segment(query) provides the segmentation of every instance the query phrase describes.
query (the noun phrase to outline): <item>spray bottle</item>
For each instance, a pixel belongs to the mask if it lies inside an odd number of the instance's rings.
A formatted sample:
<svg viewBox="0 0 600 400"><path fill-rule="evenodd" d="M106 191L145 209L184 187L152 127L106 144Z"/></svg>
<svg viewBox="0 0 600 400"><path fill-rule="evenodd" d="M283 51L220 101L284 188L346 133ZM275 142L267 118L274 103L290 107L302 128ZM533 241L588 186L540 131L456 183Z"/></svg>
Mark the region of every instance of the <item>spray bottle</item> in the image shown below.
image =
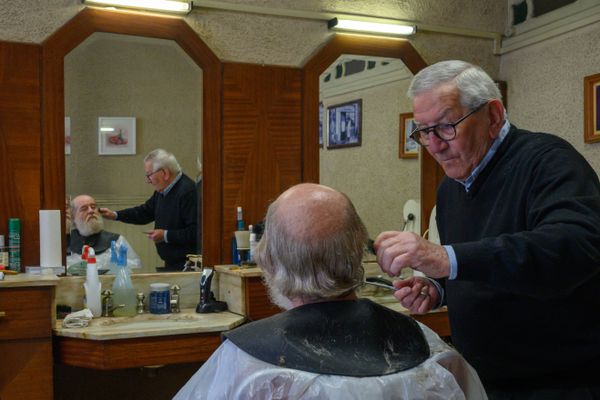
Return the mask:
<svg viewBox="0 0 600 400"><path fill-rule="evenodd" d="M113 312L113 316L132 316L136 315L137 295L132 283L128 267L127 266L127 247L125 244L121 244L119 248L117 260L118 269L116 275L112 288L113 296L113 305L116 307Z"/></svg>
<svg viewBox="0 0 600 400"><path fill-rule="evenodd" d="M237 206L236 213L236 230L240 231L244 230L244 222L243 218L242 207L241 206ZM238 251L237 250L237 243L234 235L233 239L232 240L232 263L235 264L240 264L240 260Z"/></svg>
<svg viewBox="0 0 600 400"><path fill-rule="evenodd" d="M86 277L86 281L84 284L86 299L86 306L92 313L94 317L100 317L102 312L101 307L101 284L99 280L94 249L89 247L87 255Z"/></svg>

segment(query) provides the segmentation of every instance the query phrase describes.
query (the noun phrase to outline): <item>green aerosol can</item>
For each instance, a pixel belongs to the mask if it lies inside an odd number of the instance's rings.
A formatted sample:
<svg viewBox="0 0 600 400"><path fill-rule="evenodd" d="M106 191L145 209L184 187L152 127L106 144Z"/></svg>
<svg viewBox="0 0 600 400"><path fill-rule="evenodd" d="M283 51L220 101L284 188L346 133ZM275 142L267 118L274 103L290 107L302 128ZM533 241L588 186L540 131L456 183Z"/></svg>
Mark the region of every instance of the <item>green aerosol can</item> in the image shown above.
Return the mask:
<svg viewBox="0 0 600 400"><path fill-rule="evenodd" d="M21 224L19 218L10 218L8 221L8 230L9 260L9 264L8 268L11 270L20 272L21 268L20 246L21 240Z"/></svg>

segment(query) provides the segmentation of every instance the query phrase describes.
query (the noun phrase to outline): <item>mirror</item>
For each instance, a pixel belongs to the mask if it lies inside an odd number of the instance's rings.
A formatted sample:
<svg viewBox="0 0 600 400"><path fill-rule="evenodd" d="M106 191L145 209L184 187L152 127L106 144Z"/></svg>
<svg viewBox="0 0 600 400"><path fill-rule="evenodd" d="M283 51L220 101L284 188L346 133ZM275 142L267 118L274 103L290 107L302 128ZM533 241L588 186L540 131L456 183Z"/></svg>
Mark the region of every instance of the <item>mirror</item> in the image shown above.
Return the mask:
<svg viewBox="0 0 600 400"><path fill-rule="evenodd" d="M365 36L337 34L306 63L303 70L303 180L310 182L320 182L319 116L319 76L341 56L345 54L350 54L362 56L391 58L401 60L408 70L414 75L427 65L409 41L404 39L388 39ZM444 175L442 170L427 152L420 152L419 167L420 177L419 181L421 218L421 229L428 226L430 213L435 203L435 196L437 187ZM393 185L393 182L386 181L387 186ZM374 170L366 172L375 174ZM398 146L393 146L398 151Z"/></svg>
<svg viewBox="0 0 600 400"><path fill-rule="evenodd" d="M147 37L174 41L202 72L202 86L196 89L202 98L202 111L199 117L201 133L201 146L203 169L202 192L202 230L205 234L202 238L203 261L212 266L221 259L220 239L221 235L220 208L222 194L220 188L222 171L221 152L213 150L220 148L220 136L216 133L221 131L221 92L220 87L222 71L221 62L192 29L182 19L116 11L85 8L42 43L42 172L41 209L64 209L66 188L65 179L65 149L64 132L65 118L64 79L64 60L69 53L96 32L102 32L127 35L133 37ZM137 163L131 175L143 174L141 165ZM191 167L183 167L195 178L195 160ZM140 133L150 126L141 123L139 127ZM147 149L137 149L138 154L142 155ZM135 115L136 110L128 110L129 115ZM179 158L178 149L171 149Z"/></svg>
<svg viewBox="0 0 600 400"><path fill-rule="evenodd" d="M65 116L66 145L65 180L67 199L86 193L95 198L99 206L118 210L143 204L152 194L154 189L144 180L143 159L147 153L157 148L163 148L174 153L185 174L194 180L199 176L198 166L202 156L202 70L174 41L161 39L96 32L66 55L64 60ZM152 241L142 233L154 228L154 223L139 226L104 219L104 229L124 236L141 261L142 269L134 268L132 272L155 272L155 268L163 264ZM111 126L119 131L99 132L100 125Z"/></svg>
<svg viewBox="0 0 600 400"><path fill-rule="evenodd" d="M346 193L353 202L372 239L385 230L402 230L404 226L403 206L408 199L420 199L420 171L418 159L400 159L399 154L399 133L400 113L411 112L412 106L405 95L413 75L399 59L395 58L342 54L319 77L319 95L323 140L320 150L320 182ZM344 112L336 106L360 101L361 112L352 117L350 129L360 130L361 141L360 146L340 147L331 144L331 139L336 139L336 128L340 129L339 119L345 119ZM345 128L343 121L340 127ZM407 228L415 227L409 224Z"/></svg>

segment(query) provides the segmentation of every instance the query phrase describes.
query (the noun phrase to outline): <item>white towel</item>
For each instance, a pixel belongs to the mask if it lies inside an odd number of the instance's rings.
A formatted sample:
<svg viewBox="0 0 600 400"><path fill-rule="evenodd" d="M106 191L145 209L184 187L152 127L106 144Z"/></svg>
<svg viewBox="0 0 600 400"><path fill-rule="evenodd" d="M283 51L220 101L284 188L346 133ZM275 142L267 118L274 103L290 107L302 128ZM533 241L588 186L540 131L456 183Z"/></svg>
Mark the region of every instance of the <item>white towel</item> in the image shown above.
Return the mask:
<svg viewBox="0 0 600 400"><path fill-rule="evenodd" d="M88 308L69 314L65 317L62 324L64 328L80 328L88 326L89 323L93 317L92 313Z"/></svg>

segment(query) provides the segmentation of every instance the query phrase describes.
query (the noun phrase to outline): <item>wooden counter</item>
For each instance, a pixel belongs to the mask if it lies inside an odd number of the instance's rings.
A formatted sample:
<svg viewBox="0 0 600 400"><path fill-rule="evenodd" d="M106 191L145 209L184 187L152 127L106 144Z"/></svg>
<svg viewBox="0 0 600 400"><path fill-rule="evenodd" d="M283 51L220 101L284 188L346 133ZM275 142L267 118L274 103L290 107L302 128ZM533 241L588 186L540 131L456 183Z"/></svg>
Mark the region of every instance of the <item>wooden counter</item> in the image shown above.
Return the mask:
<svg viewBox="0 0 600 400"><path fill-rule="evenodd" d="M54 286L58 280L57 276L49 275L40 276L25 274L6 275L4 280L0 282L0 398L4 400L15 399L51 399L53 395L52 323L54 319Z"/></svg>

